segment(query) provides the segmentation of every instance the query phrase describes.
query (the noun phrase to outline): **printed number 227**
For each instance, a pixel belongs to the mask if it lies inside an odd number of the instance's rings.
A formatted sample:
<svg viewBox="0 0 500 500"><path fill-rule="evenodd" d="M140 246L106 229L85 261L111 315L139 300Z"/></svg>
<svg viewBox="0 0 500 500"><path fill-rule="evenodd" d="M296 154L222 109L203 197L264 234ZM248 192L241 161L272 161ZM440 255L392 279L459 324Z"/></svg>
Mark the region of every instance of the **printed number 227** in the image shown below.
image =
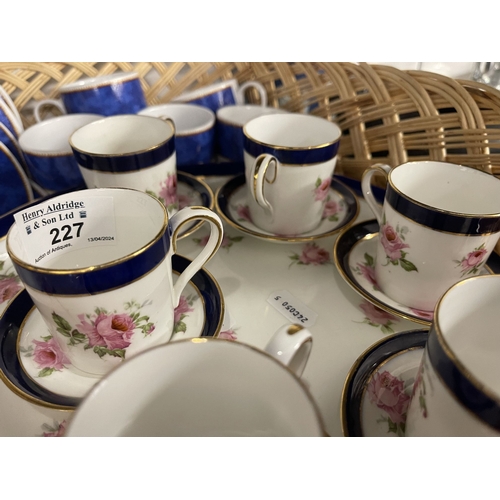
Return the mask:
<svg viewBox="0 0 500 500"><path fill-rule="evenodd" d="M77 223L73 223L72 226L68 225L64 225L60 228L52 228L49 234L53 234L54 236L52 240L52 245L68 240L73 239L73 236L71 235L72 227L78 227L76 235L77 239L78 238L84 223L81 222ZM60 232L64 233L61 240L60 236Z"/></svg>

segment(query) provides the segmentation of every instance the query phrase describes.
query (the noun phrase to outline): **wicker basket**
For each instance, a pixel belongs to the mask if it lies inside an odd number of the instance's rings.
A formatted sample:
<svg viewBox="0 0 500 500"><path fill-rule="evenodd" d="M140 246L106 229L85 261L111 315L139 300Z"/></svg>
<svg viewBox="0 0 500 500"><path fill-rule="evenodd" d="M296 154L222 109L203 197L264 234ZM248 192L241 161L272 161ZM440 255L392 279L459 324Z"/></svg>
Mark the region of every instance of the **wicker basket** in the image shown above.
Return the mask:
<svg viewBox="0 0 500 500"><path fill-rule="evenodd" d="M231 62L205 63L126 63L19 63L0 63L0 83L13 99L21 114L26 127L34 123L33 108L35 102L45 98L57 98L60 86L86 76L93 76L121 71L136 71L140 76L148 103L153 104L169 101L183 92L217 81L234 78L240 81L259 80L266 87L270 106L279 107L295 112L307 112L337 122L343 130L337 172L348 177L359 180L364 170L375 162L383 162L393 166L409 160L439 160L468 165L500 176L500 92L486 85L470 81L455 80L433 73L418 71L401 71L389 66L347 63L237 63ZM248 100L255 103L258 99L258 95L248 94Z"/></svg>

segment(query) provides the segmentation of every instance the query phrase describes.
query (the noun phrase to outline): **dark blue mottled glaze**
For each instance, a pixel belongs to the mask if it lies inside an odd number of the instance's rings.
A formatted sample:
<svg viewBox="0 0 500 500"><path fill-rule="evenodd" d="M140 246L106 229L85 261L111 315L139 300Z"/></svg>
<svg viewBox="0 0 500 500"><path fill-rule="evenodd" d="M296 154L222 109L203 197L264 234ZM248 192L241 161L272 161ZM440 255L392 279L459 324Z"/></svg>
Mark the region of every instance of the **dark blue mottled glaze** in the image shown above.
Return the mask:
<svg viewBox="0 0 500 500"><path fill-rule="evenodd" d="M4 214L10 210L29 201L30 197L27 184L26 186L27 179L22 177L22 172L18 172L20 167L16 167L2 149L0 149L0 214Z"/></svg>
<svg viewBox="0 0 500 500"><path fill-rule="evenodd" d="M242 162L244 159L243 147L244 149L244 139L243 128L240 126L229 124L218 120L217 123L216 135L217 139L217 152L225 158L237 162Z"/></svg>
<svg viewBox="0 0 500 500"><path fill-rule="evenodd" d="M146 107L146 100L139 79L131 79L131 80L115 82L109 84L98 86L94 88L80 89L61 93L61 97L68 113L94 113L109 116L120 114L135 114Z"/></svg>
<svg viewBox="0 0 500 500"><path fill-rule="evenodd" d="M214 143L215 131L214 126L204 132L187 135L175 135L175 148L177 156L177 165L179 166L200 164L209 163L212 159L214 151Z"/></svg>
<svg viewBox="0 0 500 500"><path fill-rule="evenodd" d="M196 98L184 101L193 104L204 106L211 109L215 114L219 108L228 105L232 105L236 104L236 102L232 87L226 87L226 88L218 90L206 95Z"/></svg>
<svg viewBox="0 0 500 500"><path fill-rule="evenodd" d="M9 134L5 132L3 128L0 125L0 141L9 149L21 166L25 167L25 162L23 154L14 142L15 138L13 135L9 136Z"/></svg>
<svg viewBox="0 0 500 500"><path fill-rule="evenodd" d="M71 188L77 188L85 184L78 165L75 158L71 153L66 155L54 156L35 155L31 153L25 152L24 154L28 170L34 181L42 188L50 190L61 190Z"/></svg>
<svg viewBox="0 0 500 500"><path fill-rule="evenodd" d="M1 108L0 109L0 123L4 124L7 128L14 136L14 137L18 137L19 134L11 121Z"/></svg>

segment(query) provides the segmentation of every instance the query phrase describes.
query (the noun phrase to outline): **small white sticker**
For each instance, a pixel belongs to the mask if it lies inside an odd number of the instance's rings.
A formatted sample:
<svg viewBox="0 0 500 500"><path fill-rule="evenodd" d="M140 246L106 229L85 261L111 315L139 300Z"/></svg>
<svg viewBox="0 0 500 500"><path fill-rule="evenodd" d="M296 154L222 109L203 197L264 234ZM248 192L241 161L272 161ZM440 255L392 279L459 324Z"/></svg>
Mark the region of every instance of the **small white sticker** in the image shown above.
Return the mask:
<svg viewBox="0 0 500 500"><path fill-rule="evenodd" d="M116 235L113 197L82 197L77 191L60 197L56 201L48 200L19 212L14 215L16 223L19 227L20 242L25 250L28 262L39 265L43 267L43 263L62 253L80 248L99 245L113 245L117 243Z"/></svg>
<svg viewBox="0 0 500 500"><path fill-rule="evenodd" d="M284 316L293 323L294 323L306 326L312 326L316 321L318 314L304 304L287 291L279 291L271 294L267 300L270 304Z"/></svg>

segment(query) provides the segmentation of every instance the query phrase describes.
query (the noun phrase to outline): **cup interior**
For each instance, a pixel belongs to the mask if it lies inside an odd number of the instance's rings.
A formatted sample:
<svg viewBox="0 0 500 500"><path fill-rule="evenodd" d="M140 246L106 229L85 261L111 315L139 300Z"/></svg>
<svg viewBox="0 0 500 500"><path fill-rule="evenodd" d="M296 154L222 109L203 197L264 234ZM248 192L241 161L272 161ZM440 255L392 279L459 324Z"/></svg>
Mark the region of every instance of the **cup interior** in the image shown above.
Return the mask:
<svg viewBox="0 0 500 500"><path fill-rule="evenodd" d="M162 236L165 231L168 221L165 209L157 199L145 193L131 189L113 188L98 188L79 191L71 194L50 199L50 205L55 207L54 213L57 213L57 203L65 202L72 200L85 203L83 208L87 208L93 203L93 199L105 197L111 198L113 207L116 233L115 244L95 246L75 246L71 251L58 253L49 260L43 261L42 268L56 270L75 270L97 266L106 266L131 257L143 251ZM14 224L8 233L7 242L9 249L18 260L30 266L36 266L35 262L29 257L20 235L19 225ZM100 221L95 219L84 222L98 226ZM33 206L33 211L37 211L37 206Z"/></svg>
<svg viewBox="0 0 500 500"><path fill-rule="evenodd" d="M77 411L70 427L69 435L134 436L305 436L321 435L321 423L310 398L299 380L277 360L248 345L217 339L183 340L154 348L135 357L115 370L95 387ZM100 417L105 412L107 419Z"/></svg>
<svg viewBox="0 0 500 500"><path fill-rule="evenodd" d="M93 122L75 131L70 138L70 143L76 150L93 155L124 155L143 152L156 148L164 144L174 136L174 129L171 123L155 117L139 115L115 115Z"/></svg>
<svg viewBox="0 0 500 500"><path fill-rule="evenodd" d="M288 113L286 114L275 114L260 116L249 121L244 127L244 134L251 140L255 142L277 148L295 148L302 149L317 148L329 145L338 141L341 135L341 130L337 125L325 119L303 114Z"/></svg>
<svg viewBox="0 0 500 500"><path fill-rule="evenodd" d="M140 115L150 116L160 118L171 118L174 122L176 130L176 135L190 134L199 133L209 129L215 124L215 114L208 108L192 104L176 104L170 103L162 105L152 106L140 111Z"/></svg>
<svg viewBox="0 0 500 500"><path fill-rule="evenodd" d="M477 381L476 386L485 387L494 393L500 402L500 335L498 335L498 298L500 294L500 276L480 276L467 279L454 286L444 294L436 309L436 326L453 357L463 368L468 374L468 378Z"/></svg>
<svg viewBox="0 0 500 500"><path fill-rule="evenodd" d="M69 114L58 117L49 119L35 124L24 131L19 138L19 142L20 146L25 152L34 154L39 153L43 154L52 153L72 153L69 141L70 136L81 127L102 118L102 115L92 114Z"/></svg>
<svg viewBox="0 0 500 500"><path fill-rule="evenodd" d="M410 198L418 203L453 213L475 215L500 214L500 180L491 175L473 168L449 163L428 161L430 162L410 162L394 168L389 175L390 183L403 195Z"/></svg>

